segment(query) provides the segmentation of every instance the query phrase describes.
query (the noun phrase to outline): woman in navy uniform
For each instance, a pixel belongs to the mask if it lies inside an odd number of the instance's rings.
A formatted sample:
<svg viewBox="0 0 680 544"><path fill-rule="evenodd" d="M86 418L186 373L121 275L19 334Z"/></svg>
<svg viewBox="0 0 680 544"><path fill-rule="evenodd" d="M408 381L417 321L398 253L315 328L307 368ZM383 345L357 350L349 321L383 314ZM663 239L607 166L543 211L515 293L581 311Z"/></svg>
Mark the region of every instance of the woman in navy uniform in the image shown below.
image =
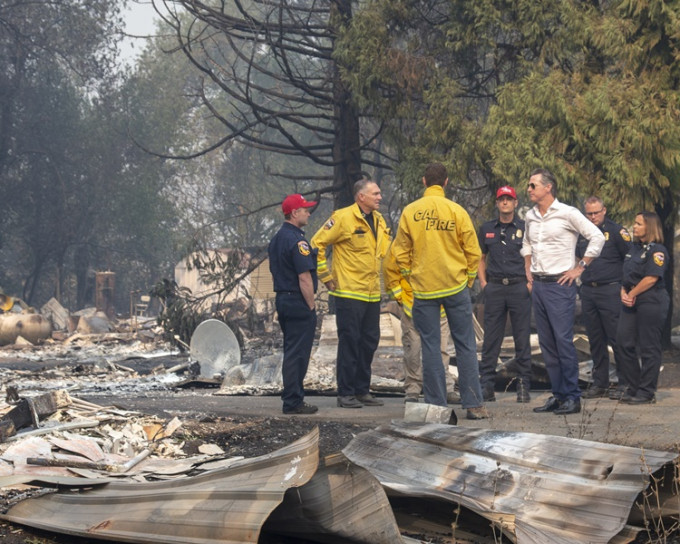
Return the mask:
<svg viewBox="0 0 680 544"><path fill-rule="evenodd" d="M664 274L668 265L668 252L663 243L662 225L659 216L652 212L641 212L636 216L633 231L635 242L624 260L621 293L622 308L617 329L617 343L621 346L622 364L622 374L625 381L626 391L620 401L629 404L645 404L654 403L661 363L661 342L662 330L669 307L669 296L665 287Z"/></svg>

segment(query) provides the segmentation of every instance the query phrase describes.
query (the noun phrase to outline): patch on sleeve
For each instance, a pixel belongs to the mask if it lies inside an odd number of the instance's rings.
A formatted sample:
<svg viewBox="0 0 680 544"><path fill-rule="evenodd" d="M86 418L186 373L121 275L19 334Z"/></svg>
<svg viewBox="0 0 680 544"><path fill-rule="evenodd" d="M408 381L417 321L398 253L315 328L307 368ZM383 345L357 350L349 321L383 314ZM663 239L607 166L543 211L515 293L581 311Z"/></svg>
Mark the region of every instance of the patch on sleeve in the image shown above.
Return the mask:
<svg viewBox="0 0 680 544"><path fill-rule="evenodd" d="M658 266L663 266L665 258L665 254L662 252L657 252L653 254L653 259L654 263Z"/></svg>
<svg viewBox="0 0 680 544"><path fill-rule="evenodd" d="M333 219L331 217L325 224L323 228L326 230L327 230L331 229L334 225L335 223Z"/></svg>
<svg viewBox="0 0 680 544"><path fill-rule="evenodd" d="M621 237L624 241L629 242L631 241L631 236L627 230L628 229L622 228L620 232Z"/></svg>
<svg viewBox="0 0 680 544"><path fill-rule="evenodd" d="M485 238L493 238L495 237L495 233L491 232L487 232L485 235Z"/></svg>
<svg viewBox="0 0 680 544"><path fill-rule="evenodd" d="M299 241L297 244L299 253L304 256L309 256L311 252L310 247L307 242L303 240L304 241Z"/></svg>

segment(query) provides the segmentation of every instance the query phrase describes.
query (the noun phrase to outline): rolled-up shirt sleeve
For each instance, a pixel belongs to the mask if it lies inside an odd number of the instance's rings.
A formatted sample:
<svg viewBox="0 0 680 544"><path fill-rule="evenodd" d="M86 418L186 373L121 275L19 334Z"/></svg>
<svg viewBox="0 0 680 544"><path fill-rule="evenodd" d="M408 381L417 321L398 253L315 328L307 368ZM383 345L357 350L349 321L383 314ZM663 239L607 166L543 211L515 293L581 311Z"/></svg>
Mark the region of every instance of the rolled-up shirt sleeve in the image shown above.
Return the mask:
<svg viewBox="0 0 680 544"><path fill-rule="evenodd" d="M600 254L605 244L605 238L601 230L597 227L582 214L578 210L574 209L572 212L572 222L579 233L589 242L583 257L597 258Z"/></svg>

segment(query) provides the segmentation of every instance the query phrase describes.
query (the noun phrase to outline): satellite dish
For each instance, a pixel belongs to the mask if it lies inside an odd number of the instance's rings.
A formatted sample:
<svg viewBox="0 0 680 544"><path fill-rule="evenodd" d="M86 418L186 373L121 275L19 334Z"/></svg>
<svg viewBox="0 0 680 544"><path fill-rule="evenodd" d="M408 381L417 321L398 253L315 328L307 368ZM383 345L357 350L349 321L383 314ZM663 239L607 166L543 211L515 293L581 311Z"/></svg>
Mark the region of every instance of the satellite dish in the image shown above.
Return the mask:
<svg viewBox="0 0 680 544"><path fill-rule="evenodd" d="M241 358L240 347L236 337L230 328L224 323L216 319L209 319L199 324L192 336L190 342L190 356L200 364L200 376L209 379L225 376L227 370L240 364Z"/></svg>

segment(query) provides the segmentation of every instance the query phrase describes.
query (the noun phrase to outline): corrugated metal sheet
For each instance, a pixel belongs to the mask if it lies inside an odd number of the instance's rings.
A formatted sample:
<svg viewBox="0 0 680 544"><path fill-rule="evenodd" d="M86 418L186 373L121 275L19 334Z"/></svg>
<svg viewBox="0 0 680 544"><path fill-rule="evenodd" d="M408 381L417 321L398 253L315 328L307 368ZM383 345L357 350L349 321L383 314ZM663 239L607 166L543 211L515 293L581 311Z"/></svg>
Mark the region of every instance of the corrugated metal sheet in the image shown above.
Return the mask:
<svg viewBox="0 0 680 544"><path fill-rule="evenodd" d="M287 489L304 485L311 479L318 467L318 428L292 444L268 455L236 462L230 467L175 481L142 483L112 483L98 488L80 492L64 491L23 501L12 507L2 519L42 529L68 534L123 542L203 544L219 543L223 544L257 542L264 521L282 500Z"/></svg>
<svg viewBox="0 0 680 544"><path fill-rule="evenodd" d="M384 486L405 495L437 498L461 504L489 520L514 542L522 544L546 544L607 543L611 540L622 542L632 533L626 523L637 496L649 486L652 474L677 459L675 454L538 434L465 428L439 424L411 424L404 422L394 422L357 436L343 451L348 459L372 473ZM664 474L672 478L675 470L664 470Z"/></svg>
<svg viewBox="0 0 680 544"><path fill-rule="evenodd" d="M345 544L349 542L371 544L399 544L403 541L388 499L379 481L367 471L347 461L343 455L338 454L327 458L309 483L299 488L288 490L283 502L268 519L263 530L280 535L286 535L317 542Z"/></svg>

